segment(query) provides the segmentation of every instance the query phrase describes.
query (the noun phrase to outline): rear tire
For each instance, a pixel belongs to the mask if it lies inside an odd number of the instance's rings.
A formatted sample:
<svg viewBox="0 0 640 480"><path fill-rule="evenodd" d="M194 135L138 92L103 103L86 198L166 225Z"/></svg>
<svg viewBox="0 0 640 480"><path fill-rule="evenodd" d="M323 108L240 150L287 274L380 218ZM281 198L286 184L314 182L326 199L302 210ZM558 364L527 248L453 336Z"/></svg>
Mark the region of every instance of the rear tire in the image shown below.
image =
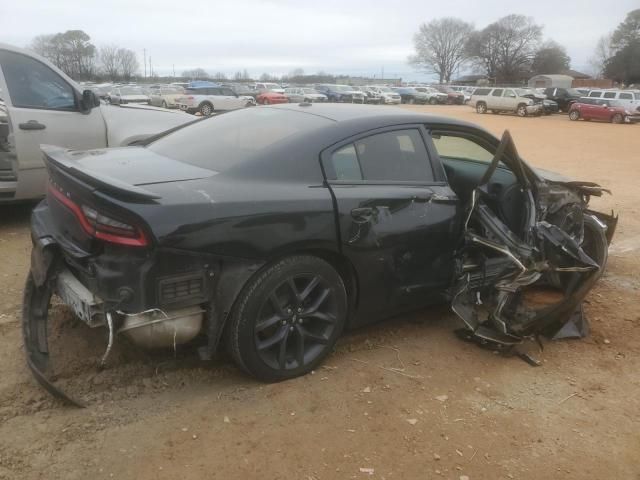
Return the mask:
<svg viewBox="0 0 640 480"><path fill-rule="evenodd" d="M573 110L569 112L569 118L571 121L575 121L579 120L580 116L580 115L579 111L575 110Z"/></svg>
<svg viewBox="0 0 640 480"><path fill-rule="evenodd" d="M476 106L476 109L477 113L482 114L486 114L487 112L487 107L486 103L482 102L478 102Z"/></svg>
<svg viewBox="0 0 640 480"><path fill-rule="evenodd" d="M227 347L238 366L251 375L263 381L281 381L305 374L317 367L331 352L345 325L347 313L347 294L341 277L329 263L316 257L307 255L295 255L273 263L253 277L244 287L233 309L225 333Z"/></svg>
<svg viewBox="0 0 640 480"><path fill-rule="evenodd" d="M435 97L431 97L428 102L431 105L436 105L438 102L436 98Z"/></svg>
<svg viewBox="0 0 640 480"><path fill-rule="evenodd" d="M165 100L163 100L161 106L163 108L167 109L168 107L168 106Z"/></svg>

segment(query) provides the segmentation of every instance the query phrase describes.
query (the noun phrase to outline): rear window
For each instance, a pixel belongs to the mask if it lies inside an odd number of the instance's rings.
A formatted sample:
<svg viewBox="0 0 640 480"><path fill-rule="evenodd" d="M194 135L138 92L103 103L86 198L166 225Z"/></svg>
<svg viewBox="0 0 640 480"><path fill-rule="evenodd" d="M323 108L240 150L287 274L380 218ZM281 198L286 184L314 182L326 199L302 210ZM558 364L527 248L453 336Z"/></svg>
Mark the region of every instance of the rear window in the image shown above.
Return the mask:
<svg viewBox="0 0 640 480"><path fill-rule="evenodd" d="M147 147L152 151L161 155L196 166L220 172L249 159L263 150L293 136L329 125L334 122L325 118L296 111L265 108L250 108L231 112L208 118L185 127L158 139Z"/></svg>

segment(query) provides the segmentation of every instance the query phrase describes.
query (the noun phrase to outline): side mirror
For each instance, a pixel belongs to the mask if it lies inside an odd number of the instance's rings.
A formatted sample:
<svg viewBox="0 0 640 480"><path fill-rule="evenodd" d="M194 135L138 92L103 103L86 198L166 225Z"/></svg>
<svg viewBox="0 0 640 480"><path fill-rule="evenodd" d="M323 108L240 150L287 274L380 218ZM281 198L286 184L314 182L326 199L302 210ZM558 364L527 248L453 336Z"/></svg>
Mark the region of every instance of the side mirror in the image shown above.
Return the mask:
<svg viewBox="0 0 640 480"><path fill-rule="evenodd" d="M92 90L87 89L82 92L81 106L81 110L84 114L90 112L93 107L99 106L100 102L99 98L95 94Z"/></svg>

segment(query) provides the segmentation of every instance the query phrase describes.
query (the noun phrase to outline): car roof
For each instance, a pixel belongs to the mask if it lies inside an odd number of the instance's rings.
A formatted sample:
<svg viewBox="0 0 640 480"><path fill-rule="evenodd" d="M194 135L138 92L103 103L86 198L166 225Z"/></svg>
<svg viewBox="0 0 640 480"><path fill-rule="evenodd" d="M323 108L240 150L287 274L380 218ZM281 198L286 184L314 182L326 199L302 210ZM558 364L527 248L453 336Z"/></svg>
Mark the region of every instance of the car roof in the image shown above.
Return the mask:
<svg viewBox="0 0 640 480"><path fill-rule="evenodd" d="M266 107L300 112L324 117L335 122L345 122L354 120L373 121L378 120L381 126L391 125L396 122L400 124L407 123L428 123L445 124L480 129L477 125L452 118L443 116L418 113L414 111L397 107L353 104L317 103L311 104L283 104Z"/></svg>

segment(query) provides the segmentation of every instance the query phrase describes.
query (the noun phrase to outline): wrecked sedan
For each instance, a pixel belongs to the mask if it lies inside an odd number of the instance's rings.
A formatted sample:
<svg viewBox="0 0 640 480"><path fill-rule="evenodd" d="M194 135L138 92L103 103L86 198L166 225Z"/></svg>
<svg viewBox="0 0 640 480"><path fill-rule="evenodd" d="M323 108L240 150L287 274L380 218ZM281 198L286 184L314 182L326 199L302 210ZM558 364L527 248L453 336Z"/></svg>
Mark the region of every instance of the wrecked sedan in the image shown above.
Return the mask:
<svg viewBox="0 0 640 480"><path fill-rule="evenodd" d="M279 381L314 370L331 351L341 331L436 303L449 302L464 324L464 338L507 349L539 334L553 335L568 324L579 325L581 302L602 271L617 219L588 209L589 196L603 194L594 183L545 178L521 160L507 131L501 140L472 124L393 108L313 103L241 110L207 118L134 147L78 151L42 146L50 180L46 199L35 208L32 218L32 266L25 290L23 327L29 364L37 378L54 393L63 396L48 380L47 316L52 295L57 295L90 328L105 328L105 360L115 341L135 347L172 349L190 342L206 360L223 344L240 368L264 381ZM529 302L528 294L531 289L552 290L551 302Z"/></svg>

